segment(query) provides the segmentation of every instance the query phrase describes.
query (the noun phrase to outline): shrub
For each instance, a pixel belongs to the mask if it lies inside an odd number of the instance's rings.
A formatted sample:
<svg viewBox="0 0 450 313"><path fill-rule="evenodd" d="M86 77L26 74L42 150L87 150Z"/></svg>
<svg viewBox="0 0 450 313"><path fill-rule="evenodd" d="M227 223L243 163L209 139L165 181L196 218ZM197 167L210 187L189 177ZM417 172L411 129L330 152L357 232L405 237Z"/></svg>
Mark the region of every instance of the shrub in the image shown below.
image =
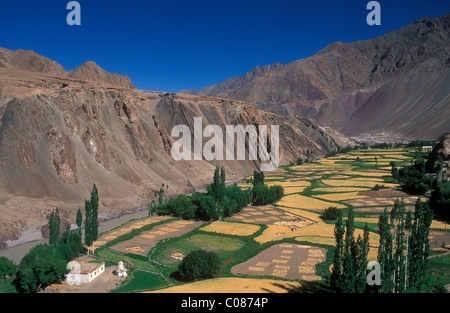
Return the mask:
<svg viewBox="0 0 450 313"><path fill-rule="evenodd" d="M335 207L330 207L326 209L325 209L321 217L324 220L336 220L340 217L342 216L342 211L339 209Z"/></svg>
<svg viewBox="0 0 450 313"><path fill-rule="evenodd" d="M205 221L216 220L220 218L220 212L216 205L214 198L210 195L206 194L196 193L192 196L192 202L196 208L196 218Z"/></svg>
<svg viewBox="0 0 450 313"><path fill-rule="evenodd" d="M258 184L253 187L252 197L252 201L253 205L257 206L271 204L276 202L281 199L284 195L284 189L282 186L276 185L269 187L266 186L261 184Z"/></svg>
<svg viewBox="0 0 450 313"><path fill-rule="evenodd" d="M239 187L235 185L226 188L224 192L225 193L225 197L227 197L231 200L236 202L236 209L234 212L230 212L231 214L230 216L240 211L251 202L251 195L250 191L246 190L243 190Z"/></svg>
<svg viewBox="0 0 450 313"><path fill-rule="evenodd" d="M377 191L379 191L380 189L384 189L388 188L384 186L386 185L380 185L376 184L372 189L372 190Z"/></svg>
<svg viewBox="0 0 450 313"><path fill-rule="evenodd" d="M220 267L220 260L218 255L214 252L210 252L203 250L195 250L186 255L186 256L179 265L178 272L181 278L185 280L195 280L199 279L210 278L214 276L219 271Z"/></svg>

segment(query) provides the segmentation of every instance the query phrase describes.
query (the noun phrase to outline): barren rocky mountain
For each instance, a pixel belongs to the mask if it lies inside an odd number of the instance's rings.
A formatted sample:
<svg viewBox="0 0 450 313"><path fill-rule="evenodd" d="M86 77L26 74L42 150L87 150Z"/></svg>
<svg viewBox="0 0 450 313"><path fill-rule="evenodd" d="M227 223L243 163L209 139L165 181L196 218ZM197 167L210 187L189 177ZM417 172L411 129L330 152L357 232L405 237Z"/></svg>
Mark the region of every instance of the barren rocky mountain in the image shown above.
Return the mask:
<svg viewBox="0 0 450 313"><path fill-rule="evenodd" d="M100 217L116 215L146 206L162 183L169 185L168 196L200 189L211 182L214 166L221 165L225 166L228 181L243 178L259 167L259 161L175 161L171 155L171 146L175 139L170 136L172 127L179 124L188 125L193 134L193 117L202 117L204 127L209 124L217 124L224 130L226 125L280 125L280 164L290 164L310 150L316 157L322 156L337 147L352 144L346 137L307 118L285 117L259 110L253 105L241 101L208 97L137 90L130 84L107 79L108 75L98 70L96 64L90 63L68 73L56 63L35 53L2 49L0 73L0 215L0 243L4 245L5 240L18 238L24 230L41 228L47 221L48 214L58 205L62 216L74 223L76 210L84 205L84 200L88 198L94 182L98 187L100 199Z"/></svg>
<svg viewBox="0 0 450 313"><path fill-rule="evenodd" d="M277 63L271 65L261 66L256 67L251 70L243 75L235 77L230 78L222 82L215 85L209 86L205 88L200 91L192 90L185 90L178 92L180 93L211 96L218 97L226 96L257 78L258 77L280 68L284 65Z"/></svg>
<svg viewBox="0 0 450 313"><path fill-rule="evenodd" d="M62 77L67 77L81 80L120 86L127 88L135 88L135 87L127 76L108 72L100 68L95 62L89 61L82 65L68 72L61 65L56 62L38 54L35 52L30 50L28 51L20 49L14 51L0 47L0 68L5 68L22 70L32 72L40 73Z"/></svg>
<svg viewBox="0 0 450 313"><path fill-rule="evenodd" d="M78 79L86 81L100 82L108 84L115 85L127 88L135 88L130 79L125 75L112 74L100 68L94 61L89 61L67 73L67 77Z"/></svg>
<svg viewBox="0 0 450 313"><path fill-rule="evenodd" d="M313 118L347 135L354 136L364 132L376 132L385 131L415 139L436 139L448 130L450 111L449 89L450 83L450 13L438 18L423 18L400 29L370 40L349 43L337 42L330 45L309 58L295 61L255 78L237 89L221 96L253 103L259 108L282 115L300 115ZM216 90L214 86L206 89Z"/></svg>

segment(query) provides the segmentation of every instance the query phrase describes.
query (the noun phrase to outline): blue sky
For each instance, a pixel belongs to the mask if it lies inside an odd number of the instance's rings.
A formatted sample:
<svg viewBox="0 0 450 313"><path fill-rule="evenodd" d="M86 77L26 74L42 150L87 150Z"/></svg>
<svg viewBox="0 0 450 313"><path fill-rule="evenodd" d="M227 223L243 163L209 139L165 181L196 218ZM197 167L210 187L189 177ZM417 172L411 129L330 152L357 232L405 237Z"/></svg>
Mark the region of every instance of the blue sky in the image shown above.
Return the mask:
<svg viewBox="0 0 450 313"><path fill-rule="evenodd" d="M0 46L13 50L18 49L33 50L60 63L69 71L89 60L94 61L107 71L127 75L139 89L175 92L184 89L200 89L233 76L241 75L256 66L279 62L284 64L310 56L335 41L351 42L376 37L403 26L424 16L438 17L450 11L450 1L391 1L381 1L382 26L369 26L366 22L368 0L333 1L269 0L205 0L166 0L162 1L144 0L79 0L81 7L81 26L69 26L66 22L68 0L51 1L47 0L9 1L1 0L0 5Z"/></svg>

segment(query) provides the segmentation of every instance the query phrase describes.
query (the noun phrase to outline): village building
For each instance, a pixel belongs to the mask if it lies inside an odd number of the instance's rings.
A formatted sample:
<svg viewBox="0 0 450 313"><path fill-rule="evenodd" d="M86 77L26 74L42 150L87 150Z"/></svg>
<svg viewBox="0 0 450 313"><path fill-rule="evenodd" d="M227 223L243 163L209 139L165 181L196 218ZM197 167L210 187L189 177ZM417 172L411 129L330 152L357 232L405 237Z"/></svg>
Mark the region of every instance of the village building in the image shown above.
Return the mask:
<svg viewBox="0 0 450 313"><path fill-rule="evenodd" d="M105 262L95 262L96 260L92 258L87 257L83 257L72 261L68 263L67 267L70 271L66 277L66 282L71 285L77 285L87 283L89 283L100 275L105 271Z"/></svg>

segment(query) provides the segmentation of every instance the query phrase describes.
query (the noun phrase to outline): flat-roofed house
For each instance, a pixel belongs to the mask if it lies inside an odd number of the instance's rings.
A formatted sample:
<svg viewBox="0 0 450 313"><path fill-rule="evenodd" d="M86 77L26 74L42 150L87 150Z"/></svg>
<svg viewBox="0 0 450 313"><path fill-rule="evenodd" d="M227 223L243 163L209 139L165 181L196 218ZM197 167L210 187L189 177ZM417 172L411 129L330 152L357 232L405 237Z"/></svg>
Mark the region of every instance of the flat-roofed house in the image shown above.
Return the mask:
<svg viewBox="0 0 450 313"><path fill-rule="evenodd" d="M105 271L105 262L95 262L96 260L92 258L87 257L83 257L72 261L68 263L67 267L70 271L66 277L66 282L70 284L70 285L84 283L89 283L100 275Z"/></svg>

